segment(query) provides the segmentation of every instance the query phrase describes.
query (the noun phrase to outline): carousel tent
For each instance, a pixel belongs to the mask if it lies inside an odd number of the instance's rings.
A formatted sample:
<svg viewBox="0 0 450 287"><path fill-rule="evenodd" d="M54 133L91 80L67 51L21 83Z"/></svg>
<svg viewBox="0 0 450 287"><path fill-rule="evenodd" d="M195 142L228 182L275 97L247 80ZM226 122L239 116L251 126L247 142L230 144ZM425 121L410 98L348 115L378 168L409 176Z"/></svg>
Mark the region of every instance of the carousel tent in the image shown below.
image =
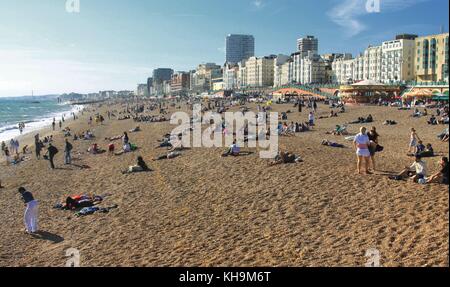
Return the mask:
<svg viewBox="0 0 450 287"><path fill-rule="evenodd" d="M399 86L385 85L381 83L371 80L366 80L350 85L345 85L341 86L339 92L339 96L344 103L357 104L365 104L377 101L379 99L387 100L391 100L395 99L399 94L400 96L401 89Z"/></svg>

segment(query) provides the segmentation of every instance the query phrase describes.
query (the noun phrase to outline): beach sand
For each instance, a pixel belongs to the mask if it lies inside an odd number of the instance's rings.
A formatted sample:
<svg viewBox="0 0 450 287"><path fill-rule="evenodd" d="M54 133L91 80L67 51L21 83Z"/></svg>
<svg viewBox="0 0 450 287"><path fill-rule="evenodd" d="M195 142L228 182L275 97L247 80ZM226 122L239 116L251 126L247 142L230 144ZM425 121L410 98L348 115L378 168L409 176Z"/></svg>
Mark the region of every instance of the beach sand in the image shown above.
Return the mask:
<svg viewBox="0 0 450 287"><path fill-rule="evenodd" d="M131 141L141 147L139 151L120 156L90 155L85 152L93 142L74 141L74 165L87 164L91 169L81 169L76 166L63 167L63 138L61 133L55 133L55 144L60 150L55 163L61 168L51 172L47 161L30 160L13 167L0 166L0 178L6 187L0 191L0 266L66 266L66 249L75 248L80 251L81 266L352 266L364 266L369 259L364 255L369 248L379 249L382 266L449 266L449 194L447 185L420 185L409 182L388 180L386 173L399 171L414 160L406 155L409 141L409 128L414 126L425 143L432 143L437 154L448 156L448 143L442 143L435 137L446 127L426 125L426 118L412 119L409 112L385 107L349 107L348 112L336 118L317 120L315 131L280 138L280 147L301 155L304 163L269 167L268 160L260 159L258 153L249 156L221 158L222 149L197 148L185 151L182 156L173 160L153 162L152 158L166 151L154 148L157 140L174 128L168 123L140 123L143 132L130 134ZM374 175L356 175L355 152L343 137L324 134L335 126L372 113L376 122L367 126L376 126L385 150L377 156L379 172ZM77 218L71 212L52 209L53 205L64 200L68 195L82 194L108 194L102 206L119 205L107 214L98 214ZM24 207L17 192L18 186L26 186L40 202L40 229L45 232L40 239L24 234L23 217ZM132 121L107 120L104 126L95 126L96 142L106 149L104 138L118 135L138 125ZM129 175L122 175L120 171L135 163L137 155L142 155L154 172ZM79 121L68 123L72 130L78 132L88 129L86 114ZM345 144L348 148L336 149L319 145L324 138ZM307 112L289 114L289 121L307 121ZM431 173L438 171L438 157L425 160ZM296 110L290 105L274 105L276 111ZM399 124L395 126L382 126L385 119L396 120ZM319 115L329 115L329 107L320 105ZM356 133L361 125L349 125L349 131Z"/></svg>

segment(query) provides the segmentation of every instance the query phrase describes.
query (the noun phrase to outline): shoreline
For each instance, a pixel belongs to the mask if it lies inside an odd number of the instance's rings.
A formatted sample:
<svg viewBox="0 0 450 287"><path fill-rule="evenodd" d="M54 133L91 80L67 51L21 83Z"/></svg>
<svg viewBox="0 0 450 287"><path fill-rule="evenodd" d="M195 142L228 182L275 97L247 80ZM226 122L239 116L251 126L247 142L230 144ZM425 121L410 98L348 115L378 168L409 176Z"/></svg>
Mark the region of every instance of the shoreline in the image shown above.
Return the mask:
<svg viewBox="0 0 450 287"><path fill-rule="evenodd" d="M74 113L78 118L75 122L72 115L66 118L60 130L58 126L56 126L54 132L52 128L51 117L45 120L46 124L31 130L27 132L20 135L14 136L13 139L18 140L20 145L19 152L24 146L28 145L28 150L34 154L34 138L36 134L40 134L39 135L42 140L45 137L59 133L66 127L77 122L77 121L82 119L80 116L82 110L86 109L86 106L72 106L72 110L65 112L58 113L60 119L63 114L71 113L70 114ZM0 140L0 144L3 141L9 146L9 142L12 138L8 138L10 139ZM0 163L4 163L6 160L3 154L0 158ZM26 154L30 156L30 153ZM55 119L57 119L56 116L55 114ZM49 124L47 122L50 120Z"/></svg>

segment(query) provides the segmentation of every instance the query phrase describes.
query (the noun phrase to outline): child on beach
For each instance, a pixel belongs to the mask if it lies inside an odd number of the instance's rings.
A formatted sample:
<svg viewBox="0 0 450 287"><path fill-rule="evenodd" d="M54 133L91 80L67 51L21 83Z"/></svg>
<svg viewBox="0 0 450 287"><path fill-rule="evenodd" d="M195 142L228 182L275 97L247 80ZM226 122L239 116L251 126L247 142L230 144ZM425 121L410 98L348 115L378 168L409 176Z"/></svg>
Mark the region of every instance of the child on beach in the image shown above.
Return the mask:
<svg viewBox="0 0 450 287"><path fill-rule="evenodd" d="M410 142L408 152L410 154L416 154L417 152L417 146L419 141L421 141L421 140L418 135L415 129L413 128L411 128L410 138Z"/></svg>
<svg viewBox="0 0 450 287"><path fill-rule="evenodd" d="M38 230L38 208L39 204L37 200L35 200L31 192L27 191L24 187L20 187L18 190L26 207L25 213L24 216L24 221L26 229L26 232L32 234L36 233Z"/></svg>

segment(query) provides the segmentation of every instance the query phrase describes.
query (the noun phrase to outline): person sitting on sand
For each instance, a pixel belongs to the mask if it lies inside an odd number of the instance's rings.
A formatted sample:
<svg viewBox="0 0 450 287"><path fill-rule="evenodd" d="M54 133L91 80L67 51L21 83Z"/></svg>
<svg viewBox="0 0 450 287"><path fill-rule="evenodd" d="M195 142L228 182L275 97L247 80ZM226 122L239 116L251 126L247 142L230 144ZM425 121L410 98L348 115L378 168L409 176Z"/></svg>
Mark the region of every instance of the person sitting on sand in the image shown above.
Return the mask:
<svg viewBox="0 0 450 287"><path fill-rule="evenodd" d="M343 148L345 147L344 145L333 142L329 142L331 141L324 139L326 140L323 140L321 144L325 146L327 146L339 148Z"/></svg>
<svg viewBox="0 0 450 287"><path fill-rule="evenodd" d="M123 174L127 174L141 172L147 172L152 170L148 167L142 156L138 156L137 159L137 164L133 166L130 166L127 171L122 172Z"/></svg>
<svg viewBox="0 0 450 287"><path fill-rule="evenodd" d="M227 151L222 155L223 157L232 156L239 156L240 152L240 148L237 144L237 141L235 140L234 139L233 143Z"/></svg>
<svg viewBox="0 0 450 287"><path fill-rule="evenodd" d="M428 178L427 183L433 183L444 184L448 185L449 183L449 161L447 157L442 157L440 163L440 171L436 173L429 177L429 180Z"/></svg>
<svg viewBox="0 0 450 287"><path fill-rule="evenodd" d="M436 118L433 114L428 121L428 124L431 125L437 125L438 123Z"/></svg>
<svg viewBox="0 0 450 287"><path fill-rule="evenodd" d="M425 148L424 147L423 151L417 153L417 155L418 155L423 158L428 157L433 157L435 156L434 151L434 150L431 144L427 144Z"/></svg>
<svg viewBox="0 0 450 287"><path fill-rule="evenodd" d="M420 156L415 156L415 160L411 166L409 167L405 167L405 169L392 179L400 180L409 177L412 181L417 182L422 179L426 179L427 173L427 169L426 164L422 159Z"/></svg>
<svg viewBox="0 0 450 287"><path fill-rule="evenodd" d="M419 141L418 142L418 143L416 147L416 154L420 154L425 151L426 147L421 140Z"/></svg>
<svg viewBox="0 0 450 287"><path fill-rule="evenodd" d="M276 156L274 161L268 164L272 166L282 164L286 164L302 162L302 159L298 156L292 153L288 152L280 151L280 153Z"/></svg>

